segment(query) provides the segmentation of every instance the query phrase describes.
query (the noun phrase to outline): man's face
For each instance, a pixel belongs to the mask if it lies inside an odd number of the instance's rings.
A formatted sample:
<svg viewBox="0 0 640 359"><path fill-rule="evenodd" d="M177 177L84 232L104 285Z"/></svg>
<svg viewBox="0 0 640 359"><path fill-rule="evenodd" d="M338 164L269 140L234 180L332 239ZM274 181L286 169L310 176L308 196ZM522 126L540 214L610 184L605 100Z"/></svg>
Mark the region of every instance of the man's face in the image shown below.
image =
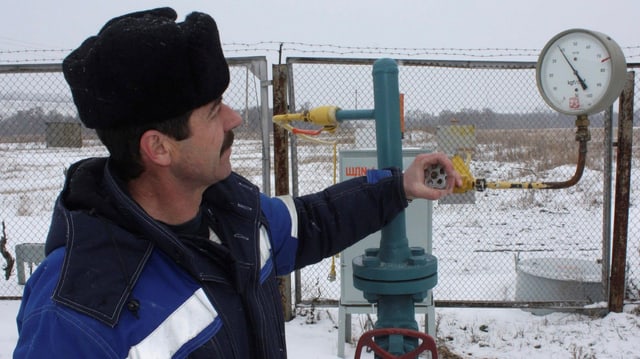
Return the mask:
<svg viewBox="0 0 640 359"><path fill-rule="evenodd" d="M173 166L174 176L195 186L206 188L210 185L224 179L230 175L231 171L230 157L234 134L232 130L242 123L241 116L220 100L216 100L194 110L189 119L190 137L177 142L179 149L179 157Z"/></svg>

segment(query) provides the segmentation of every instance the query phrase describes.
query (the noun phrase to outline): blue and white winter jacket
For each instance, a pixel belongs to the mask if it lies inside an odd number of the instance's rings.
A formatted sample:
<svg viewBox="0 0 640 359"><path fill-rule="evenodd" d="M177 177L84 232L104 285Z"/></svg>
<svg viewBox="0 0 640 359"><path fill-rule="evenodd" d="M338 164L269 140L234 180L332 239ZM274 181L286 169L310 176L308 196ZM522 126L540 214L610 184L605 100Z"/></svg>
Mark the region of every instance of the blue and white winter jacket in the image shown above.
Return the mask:
<svg viewBox="0 0 640 359"><path fill-rule="evenodd" d="M255 186L236 174L210 187L203 195L203 213L207 218L213 239L180 239L165 225L149 217L127 194L124 186L110 172L107 158L82 160L68 170L66 183L56 203L46 244L46 257L27 282L17 320L20 337L13 358L262 358L286 358L284 323L276 276L283 275L337 253L362 238L380 229L407 206L400 172L392 169L391 176L369 184L365 177L342 182L318 193L296 198L270 198L261 194Z"/></svg>

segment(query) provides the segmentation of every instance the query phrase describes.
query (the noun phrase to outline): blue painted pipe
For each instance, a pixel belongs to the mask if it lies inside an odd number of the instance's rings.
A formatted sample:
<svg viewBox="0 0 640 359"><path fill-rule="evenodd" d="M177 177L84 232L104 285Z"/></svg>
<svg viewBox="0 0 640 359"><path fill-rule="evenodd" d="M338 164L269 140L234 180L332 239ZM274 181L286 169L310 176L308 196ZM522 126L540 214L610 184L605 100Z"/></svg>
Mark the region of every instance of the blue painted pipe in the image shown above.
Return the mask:
<svg viewBox="0 0 640 359"><path fill-rule="evenodd" d="M437 279L437 261L435 257L426 253L423 248L409 248L406 233L405 215L403 211L381 230L380 247L367 249L363 255L353 259L353 274L354 286L362 291L365 298L370 302L378 304L378 320L375 328L403 328L418 330L415 314L414 303L424 300L430 288L436 287ZM373 66L374 96L374 110L345 111L341 110L336 112L337 120L352 119L361 119L372 116L376 123L376 135L378 168L394 167L403 168L400 123L400 98L398 80L398 67L393 59L378 59ZM396 355L408 353L418 346L417 338L390 335L376 338L376 342L389 353Z"/></svg>

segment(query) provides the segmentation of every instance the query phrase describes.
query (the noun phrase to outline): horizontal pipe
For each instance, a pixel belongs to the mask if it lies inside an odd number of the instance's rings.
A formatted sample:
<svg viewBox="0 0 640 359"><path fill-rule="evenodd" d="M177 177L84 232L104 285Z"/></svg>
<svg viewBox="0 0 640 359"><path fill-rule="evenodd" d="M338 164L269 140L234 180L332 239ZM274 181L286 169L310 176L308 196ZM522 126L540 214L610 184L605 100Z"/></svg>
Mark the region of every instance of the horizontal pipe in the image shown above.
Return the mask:
<svg viewBox="0 0 640 359"><path fill-rule="evenodd" d="M370 119L374 119L374 109L368 110L336 110L336 120L340 121L347 120Z"/></svg>

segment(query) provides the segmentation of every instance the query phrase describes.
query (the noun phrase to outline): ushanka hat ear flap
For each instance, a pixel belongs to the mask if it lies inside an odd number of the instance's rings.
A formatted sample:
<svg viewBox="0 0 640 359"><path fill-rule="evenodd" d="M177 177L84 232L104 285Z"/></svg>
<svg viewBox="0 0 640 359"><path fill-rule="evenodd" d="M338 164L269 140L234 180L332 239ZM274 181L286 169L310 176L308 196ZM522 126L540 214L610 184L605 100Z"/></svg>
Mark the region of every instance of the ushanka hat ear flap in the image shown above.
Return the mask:
<svg viewBox="0 0 640 359"><path fill-rule="evenodd" d="M220 97L229 84L229 69L223 53L215 20L206 14L197 12L189 14L184 22L176 23L177 14L172 8L160 8L124 15L108 21L98 34L87 39L63 60L63 73L69 85L81 120L86 127L99 129L158 122L181 115Z"/></svg>

